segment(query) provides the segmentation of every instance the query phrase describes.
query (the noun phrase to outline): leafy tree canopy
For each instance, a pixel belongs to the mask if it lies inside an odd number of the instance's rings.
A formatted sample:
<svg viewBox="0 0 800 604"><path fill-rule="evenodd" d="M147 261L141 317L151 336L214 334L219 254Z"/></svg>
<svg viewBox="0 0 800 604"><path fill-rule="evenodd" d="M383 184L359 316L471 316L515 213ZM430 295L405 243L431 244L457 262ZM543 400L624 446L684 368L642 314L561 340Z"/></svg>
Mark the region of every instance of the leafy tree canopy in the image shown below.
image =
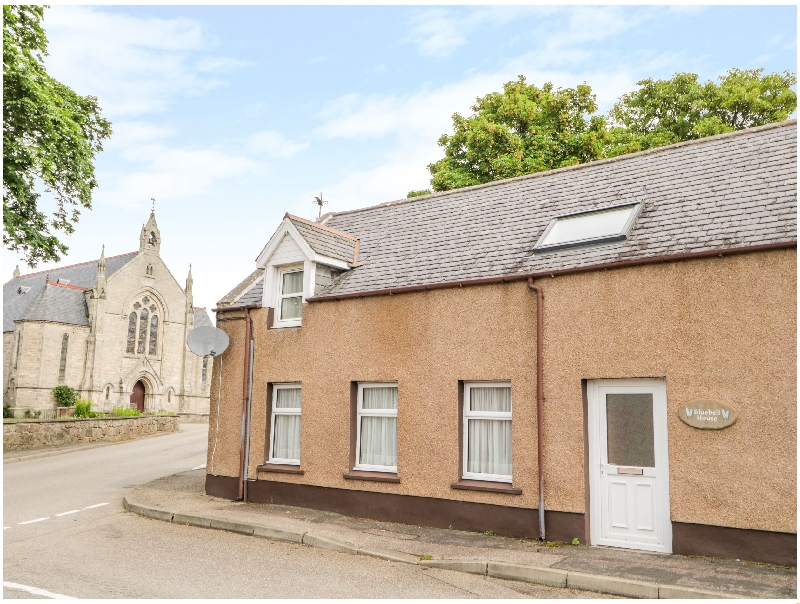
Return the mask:
<svg viewBox="0 0 800 604"><path fill-rule="evenodd" d="M472 109L476 113L466 118L457 113L452 116L455 133L442 135L437 143L445 149L445 158L427 166L432 175L431 184L434 191L442 191L585 162L600 157L605 141L605 120L601 117L590 117L598 109L590 87L585 84L565 89L555 88L549 82L541 88L527 84L523 75L518 80L506 83L502 93L492 93L477 99Z"/></svg>
<svg viewBox="0 0 800 604"><path fill-rule="evenodd" d="M622 96L610 111L609 143L604 154L609 157L675 143L785 120L796 110L798 96L790 87L796 84L796 75L789 73L763 75L763 69L751 70L732 69L719 78L719 84L712 81L700 83L696 74L679 73L669 80L646 79L637 83L639 89Z"/></svg>
<svg viewBox="0 0 800 604"><path fill-rule="evenodd" d="M31 5L20 6L3 5L3 102L3 220L4 224L3 243L9 250L21 252L30 266L34 266L40 261L57 261L68 249L50 229L60 230L67 234L72 234L82 208L91 209L91 192L97 186L93 162L96 154L102 150L101 141L111 135L111 123L101 117L96 97L79 95L47 74L44 65L43 57L47 55L47 39L41 24L45 8ZM49 217L38 208L40 194L35 190L38 184L54 196L57 210Z"/></svg>
<svg viewBox="0 0 800 604"><path fill-rule="evenodd" d="M593 115L597 110L595 96L587 84L565 89L555 88L549 82L541 88L527 84L523 76L504 85L503 92L493 93L477 99L472 115L466 118L457 113L452 116L454 133L442 135L437 143L445 149L445 158L428 165L433 191L443 191L590 161L787 119L796 110L797 98L791 87L796 84L796 75L789 73L763 75L763 69L747 70L732 69L717 82L699 83L697 74L679 73L669 80L644 80L637 83L638 89L623 96L605 117ZM413 190L408 197L420 194Z"/></svg>

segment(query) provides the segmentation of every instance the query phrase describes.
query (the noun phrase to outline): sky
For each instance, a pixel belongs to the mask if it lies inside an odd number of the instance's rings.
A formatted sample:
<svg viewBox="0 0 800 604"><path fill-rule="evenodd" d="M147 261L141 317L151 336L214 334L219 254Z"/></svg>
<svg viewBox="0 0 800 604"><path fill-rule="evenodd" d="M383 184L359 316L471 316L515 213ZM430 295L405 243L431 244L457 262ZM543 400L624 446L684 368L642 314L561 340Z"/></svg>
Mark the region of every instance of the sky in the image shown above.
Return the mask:
<svg viewBox="0 0 800 604"><path fill-rule="evenodd" d="M96 161L97 186L91 211L83 211L74 234L64 237L70 252L58 263L29 268L15 253L4 250L3 268L8 279L17 263L22 273L96 259L104 243L107 257L137 250L140 227L147 220L153 197L162 240L161 255L181 286L192 263L195 305L210 308L255 268L255 259L287 212L311 219L318 214L312 198L321 192L329 202L324 211L342 211L404 198L409 190L430 187L427 166L444 155L436 140L452 130L452 114L468 115L475 98L498 90L522 73L531 84L570 87L586 82L596 94L601 114L644 78L668 78L678 72L693 72L703 80L718 78L731 68L765 68L767 72L797 71L796 6L569 6L345 6L55 6L45 10L44 28L50 41L47 72L82 95L95 95L114 132Z"/></svg>

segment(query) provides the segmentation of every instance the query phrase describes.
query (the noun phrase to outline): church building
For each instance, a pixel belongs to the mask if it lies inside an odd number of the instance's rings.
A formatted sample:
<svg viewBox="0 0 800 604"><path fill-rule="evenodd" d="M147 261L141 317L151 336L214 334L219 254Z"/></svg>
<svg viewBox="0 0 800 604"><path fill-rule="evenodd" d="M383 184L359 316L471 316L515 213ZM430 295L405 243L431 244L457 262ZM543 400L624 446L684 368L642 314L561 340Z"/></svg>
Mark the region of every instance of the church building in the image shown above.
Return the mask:
<svg viewBox="0 0 800 604"><path fill-rule="evenodd" d="M195 327L212 325L205 308L193 307L191 266L183 289L160 257L161 237L153 211L141 231L138 251L106 258L103 250L98 260L22 275L17 268L12 279L3 286L3 382L4 402L18 418L27 410L38 411L43 419L53 417L55 404L53 389L61 384L74 388L80 398L92 400L94 410L110 411L119 406L136 408L142 411L168 411L191 414L208 414L212 359L203 359L191 353L186 344L187 333Z"/></svg>

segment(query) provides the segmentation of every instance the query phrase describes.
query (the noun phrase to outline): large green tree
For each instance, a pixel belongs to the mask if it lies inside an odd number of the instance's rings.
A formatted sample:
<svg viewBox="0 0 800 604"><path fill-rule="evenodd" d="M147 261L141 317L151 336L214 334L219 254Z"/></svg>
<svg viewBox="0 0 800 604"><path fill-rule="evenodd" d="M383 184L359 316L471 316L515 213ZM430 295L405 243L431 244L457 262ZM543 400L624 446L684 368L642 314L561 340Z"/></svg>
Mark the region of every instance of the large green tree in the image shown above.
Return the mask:
<svg viewBox="0 0 800 604"><path fill-rule="evenodd" d="M446 150L444 158L427 166L432 176L431 185L435 191L442 191L585 162L599 158L605 143L606 129L603 117L589 115L597 110L595 96L588 85L583 84L573 88L555 88L550 82L540 88L528 84L522 75L518 80L505 83L502 92L492 93L477 99L471 116L465 117L457 113L452 116L454 133L442 135L437 143Z"/></svg>
<svg viewBox="0 0 800 604"><path fill-rule="evenodd" d="M3 219L4 223L3 242L8 249L21 253L31 267L42 261L57 261L68 249L51 230L72 234L82 208L91 209L92 190L97 186L93 164L96 154L102 150L101 141L111 135L111 124L101 116L96 97L79 95L47 74L43 59L47 52L47 38L41 24L45 8L31 5L19 6L3 5L3 53L4 61L3 84ZM50 217L39 209L40 194L37 188L51 194L56 204L56 211Z"/></svg>
<svg viewBox="0 0 800 604"><path fill-rule="evenodd" d="M747 70L732 69L718 81L699 83L697 74L679 73L669 80L641 80L638 89L621 97L606 117L592 115L598 109L590 87L585 83L574 88L556 89L549 83L540 88L527 84L523 76L504 85L503 90L477 99L471 116L452 115L454 134L441 136L438 142L445 150L445 157L429 166L433 190L442 191L585 162L784 120L796 110L797 96L791 88L797 82L793 73L763 75L763 69ZM408 192L409 197L430 193L427 189Z"/></svg>
<svg viewBox="0 0 800 604"><path fill-rule="evenodd" d="M696 74L678 73L668 80L645 79L637 83L638 89L621 97L609 113L609 139L604 154L609 157L675 143L785 120L796 110L798 96L790 87L796 84L796 76L789 72L763 75L763 69L749 70L731 69L716 82L700 83Z"/></svg>

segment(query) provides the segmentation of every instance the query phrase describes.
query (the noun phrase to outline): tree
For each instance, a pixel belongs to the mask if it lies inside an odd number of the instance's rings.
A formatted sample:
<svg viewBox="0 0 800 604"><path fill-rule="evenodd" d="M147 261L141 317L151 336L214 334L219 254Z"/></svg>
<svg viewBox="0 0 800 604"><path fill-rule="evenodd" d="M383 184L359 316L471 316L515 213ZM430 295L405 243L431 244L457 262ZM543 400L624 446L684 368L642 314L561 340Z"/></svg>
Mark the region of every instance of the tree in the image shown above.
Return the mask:
<svg viewBox="0 0 800 604"><path fill-rule="evenodd" d="M704 84L700 83L696 74L678 73L668 80L645 79L637 83L639 89L621 97L608 114L611 125L608 144L603 154L609 157L675 143L785 120L795 111L797 104L796 94L791 88L796 82L796 76L790 73L762 75L764 69L748 70L732 69L719 78L719 84L709 81Z"/></svg>
<svg viewBox="0 0 800 604"><path fill-rule="evenodd" d="M432 176L431 184L434 191L443 191L590 161L600 157L606 140L605 118L590 115L597 110L595 96L588 85L583 84L573 88L555 88L548 82L541 88L527 84L523 75L518 80L505 83L502 92L495 92L476 99L476 104L471 107L474 114L466 118L457 113L452 116L454 133L442 135L437 143L446 150L444 158L427 166Z"/></svg>
<svg viewBox="0 0 800 604"><path fill-rule="evenodd" d="M42 6L23 6L3 5L3 46L4 66L3 81L4 121L3 144L3 243L9 250L21 252L29 265L34 266L40 261L57 261L68 249L50 229L59 230L71 235L80 214L80 208L91 209L91 191L97 186L93 162L96 154L102 150L101 141L111 135L111 123L101 117L96 97L79 95L47 74L43 58L47 53L47 39L41 24L44 11ZM57 209L50 218L38 208L40 193L36 192L37 184L53 195Z"/></svg>

